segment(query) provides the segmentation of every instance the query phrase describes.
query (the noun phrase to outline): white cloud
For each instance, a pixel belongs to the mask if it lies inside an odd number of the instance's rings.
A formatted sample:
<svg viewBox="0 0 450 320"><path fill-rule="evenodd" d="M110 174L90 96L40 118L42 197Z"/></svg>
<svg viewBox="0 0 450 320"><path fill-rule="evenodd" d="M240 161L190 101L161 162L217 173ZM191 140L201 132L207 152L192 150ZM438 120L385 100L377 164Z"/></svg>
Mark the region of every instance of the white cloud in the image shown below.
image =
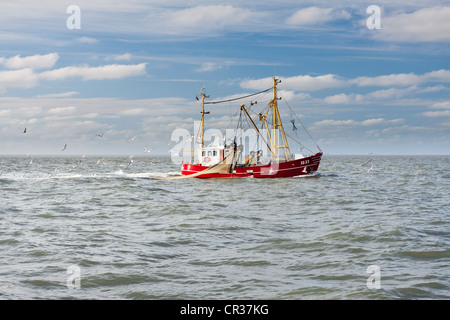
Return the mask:
<svg viewBox="0 0 450 320"><path fill-rule="evenodd" d="M412 86L404 89L393 88L378 90L367 94L366 97L370 98L379 99L399 98L404 96L405 95L418 90L416 86Z"/></svg>
<svg viewBox="0 0 450 320"><path fill-rule="evenodd" d="M63 80L69 78L79 77L83 80L100 80L119 79L127 77L142 75L146 74L146 63L134 65L121 65L115 64L96 67L78 67L72 66L46 71L36 74L32 68L36 68L51 67L58 58L58 54L49 54L44 56L38 55L22 58L18 56L2 60L10 68L17 68L21 66L29 66L18 70L10 70L0 71L0 92L4 92L8 88L30 88L37 85L39 79L50 80ZM39 97L67 97L79 93L73 91L64 93L45 95Z"/></svg>
<svg viewBox="0 0 450 320"><path fill-rule="evenodd" d="M360 123L363 126L367 126L378 125L386 123L386 120L382 118L378 118L374 119L371 119L365 120Z"/></svg>
<svg viewBox="0 0 450 320"><path fill-rule="evenodd" d="M294 92L296 91L284 90L279 90L278 92L280 97L285 100L288 101L303 100L311 98L310 94L301 92L299 93Z"/></svg>
<svg viewBox="0 0 450 320"><path fill-rule="evenodd" d="M403 119L394 119L390 120L387 120L386 123L391 124L401 124L405 122L405 120Z"/></svg>
<svg viewBox="0 0 450 320"><path fill-rule="evenodd" d="M309 7L310 8L303 9L296 11L293 15L286 19L286 23L290 25L307 25L319 23L330 20L330 15L332 8Z"/></svg>
<svg viewBox="0 0 450 320"><path fill-rule="evenodd" d="M69 106L67 107L58 107L49 109L48 112L49 114L58 115L69 115L74 113L75 112L77 108L73 106Z"/></svg>
<svg viewBox="0 0 450 320"><path fill-rule="evenodd" d="M25 68L36 69L49 68L53 67L56 62L59 58L59 55L56 53L49 53L51 54L41 55L37 54L32 56L22 57L18 55L7 59L3 58L3 63L0 59L0 63L4 64L6 68L11 69L27 69Z"/></svg>
<svg viewBox="0 0 450 320"><path fill-rule="evenodd" d="M407 74L395 74L385 75L373 77L361 76L363 77L357 77L356 79L350 80L350 83L355 84L358 86L401 86L418 85L424 81L423 77L417 75L413 73Z"/></svg>
<svg viewBox="0 0 450 320"><path fill-rule="evenodd" d="M437 102L431 105L430 108L435 109L450 109L450 101L444 101L442 102Z"/></svg>
<svg viewBox="0 0 450 320"><path fill-rule="evenodd" d="M6 117L11 115L11 110L9 109L3 109L5 110L0 110L0 117Z"/></svg>
<svg viewBox="0 0 450 320"><path fill-rule="evenodd" d="M418 85L422 83L429 82L450 82L450 70L442 69L419 75L414 73L402 74L394 74L384 75L372 77L364 76L358 77L354 79L349 80L349 84L355 84L358 86L413 86Z"/></svg>
<svg viewBox="0 0 450 320"><path fill-rule="evenodd" d="M0 110L11 110L14 117L26 118L40 116L50 113L54 115L59 112L70 113L74 117L85 117L89 114L92 118L95 113L98 117L109 118L120 117L124 115L140 115L145 114L149 116L153 116L157 110L158 115L173 115L190 114L197 115L199 106L194 99L190 100L175 97L146 99L130 99L108 98L78 98L74 97L62 98L52 98L36 97L32 98L4 97L0 97Z"/></svg>
<svg viewBox="0 0 450 320"><path fill-rule="evenodd" d="M421 114L427 117L449 117L450 115L450 110L444 110L442 111L429 111Z"/></svg>
<svg viewBox="0 0 450 320"><path fill-rule="evenodd" d="M343 126L353 126L357 124L354 120L324 120L314 123L314 127L318 127Z"/></svg>
<svg viewBox="0 0 450 320"><path fill-rule="evenodd" d="M38 76L34 73L32 69L27 68L20 70L0 71L0 92L2 92L8 88L30 88L35 86L38 82Z"/></svg>
<svg viewBox="0 0 450 320"><path fill-rule="evenodd" d="M65 98L80 94L76 91L71 91L69 92L57 93L53 94L39 95L36 97L41 98Z"/></svg>
<svg viewBox="0 0 450 320"><path fill-rule="evenodd" d="M132 108L134 109L129 109L119 112L119 114L126 116L132 116L143 115L148 114L149 111L144 108Z"/></svg>
<svg viewBox="0 0 450 320"><path fill-rule="evenodd" d="M93 38L87 37L80 37L75 40L81 43L93 44L98 42L98 40Z"/></svg>
<svg viewBox="0 0 450 320"><path fill-rule="evenodd" d="M429 111L422 113L423 116L428 117L434 118L437 117L446 117L450 116L450 101L443 101L441 102L437 102L433 104L428 108L433 109L442 109L444 110L434 111Z"/></svg>
<svg viewBox="0 0 450 320"><path fill-rule="evenodd" d="M322 90L320 89L330 88L341 87L346 85L345 81L342 80L337 76L333 74L325 74L327 75L317 76L301 75L297 76L284 78L283 76L279 78L282 82L282 88L288 90L309 91ZM241 87L247 89L254 89L261 90L266 89L271 87L273 82L272 78L262 78L264 79L248 80L242 81L240 84Z"/></svg>
<svg viewBox="0 0 450 320"><path fill-rule="evenodd" d="M389 87L404 87L409 86L408 88L402 89L391 88L386 90L379 90L367 95L370 97L383 98L400 96L417 89L417 85L429 82L450 82L450 70L442 69L419 75L412 73L392 74L376 76L362 76L352 79L346 79L334 74L329 74L318 76L303 75L288 77L279 77L282 82L281 87L286 90L311 91L355 85L362 87L370 86ZM259 79L253 79L241 81L240 85L242 88L249 89L263 90L271 87L273 82L271 78L263 78ZM442 86L434 86L436 87L425 88L420 92L432 92L446 89ZM330 99L343 100L352 98L342 95ZM358 99L358 95L352 97Z"/></svg>
<svg viewBox="0 0 450 320"><path fill-rule="evenodd" d="M39 75L40 78L47 80L63 80L69 78L79 77L85 80L120 79L126 77L141 75L145 74L146 63L143 63L135 65L119 65L115 64L97 67L77 67L71 66L44 72Z"/></svg>
<svg viewBox="0 0 450 320"><path fill-rule="evenodd" d="M433 86L427 87L420 89L419 88L419 92L424 93L432 92L436 92L444 90L446 90L446 87L443 85L436 85L438 86Z"/></svg>
<svg viewBox="0 0 450 320"><path fill-rule="evenodd" d="M212 71L221 69L222 67L223 66L215 62L204 62L197 71L200 72Z"/></svg>
<svg viewBox="0 0 450 320"><path fill-rule="evenodd" d="M303 9L297 11L288 18L286 20L286 24L299 26L302 25L312 25L322 23L329 21L340 19L350 19L350 14L344 10L339 11L332 8L321 8L313 6Z"/></svg>
<svg viewBox="0 0 450 320"><path fill-rule="evenodd" d="M0 134L4 127L7 135L17 131L16 137L26 125L33 134L26 137L34 142L27 145L26 152L32 153L47 152L51 153L60 151L63 144L55 150L49 148L51 141L62 140L70 145L72 152L97 154L101 152L114 153L118 151L125 153L142 151L143 145L129 143L128 138L134 136L147 137L145 143L153 146L161 141L168 141L161 146L168 149L167 144L170 140L171 132L178 126L183 126L190 130L193 128L194 120L198 121L198 102L177 97L146 99L94 98L84 98L70 97L66 98L8 97L0 96L0 114L2 126ZM117 119L138 116L139 119L132 128ZM3 133L0 140L2 151L7 140ZM74 142L85 139L76 152ZM96 134L105 132L105 139L97 139ZM38 148L37 144L42 143L47 144L46 149ZM179 119L176 123L169 120L175 117ZM34 125L30 126L32 119L36 119ZM152 126L147 126L147 121L152 121ZM134 151L127 148L134 145ZM126 142L124 150L122 143ZM25 144L18 144L23 148ZM144 143L144 137L140 141ZM115 119L111 124L111 119Z"/></svg>
<svg viewBox="0 0 450 320"><path fill-rule="evenodd" d="M385 41L416 42L427 42L450 41L450 7L446 6L441 7L424 8L410 13L403 13L390 16L381 16L381 30L377 30L377 32L372 33L378 40Z"/></svg>
<svg viewBox="0 0 450 320"><path fill-rule="evenodd" d="M440 69L442 70L438 70L434 71L424 74L424 77L426 80L440 82L450 82L450 70Z"/></svg>
<svg viewBox="0 0 450 320"><path fill-rule="evenodd" d="M315 123L314 126L319 127L334 127L339 126L337 127L346 126L364 126L387 125L387 124L391 125L404 123L404 119L397 119L387 120L383 118L375 118L373 119L369 119L361 121L350 120L323 120Z"/></svg>
<svg viewBox="0 0 450 320"><path fill-rule="evenodd" d="M340 79L337 75L331 74L325 74L327 75L317 76L313 77L313 76L306 75L294 77L285 78L281 78L285 83L286 89L290 89L302 91L312 91L319 90L327 88L332 88L341 87L346 85L344 81Z"/></svg>
<svg viewBox="0 0 450 320"><path fill-rule="evenodd" d="M165 31L168 33L208 33L219 30L226 27L234 28L236 26L240 26L248 20L254 19L256 14L247 9L234 7L230 5L201 5L184 9L166 11L158 14L154 13L154 16L150 16L149 18L158 24L159 30Z"/></svg>
<svg viewBox="0 0 450 320"><path fill-rule="evenodd" d="M112 55L111 57L107 57L106 60L109 61L107 60L121 61L119 60L127 61L131 60L131 54L129 53L124 53L126 54L116 55Z"/></svg>
<svg viewBox="0 0 450 320"><path fill-rule="evenodd" d="M356 103L360 102L363 100L363 96L359 94L350 94L340 93L342 94L338 94L331 96L325 98L324 101L329 104L339 104Z"/></svg>

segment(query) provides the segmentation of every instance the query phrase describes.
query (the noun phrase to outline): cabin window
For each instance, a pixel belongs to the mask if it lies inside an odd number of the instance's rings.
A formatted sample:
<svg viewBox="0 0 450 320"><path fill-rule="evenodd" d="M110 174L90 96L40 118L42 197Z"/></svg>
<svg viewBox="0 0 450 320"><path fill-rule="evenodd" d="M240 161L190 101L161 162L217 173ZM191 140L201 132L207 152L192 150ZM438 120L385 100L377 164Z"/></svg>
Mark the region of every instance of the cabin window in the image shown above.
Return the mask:
<svg viewBox="0 0 450 320"><path fill-rule="evenodd" d="M217 151L215 149L213 152L213 156L217 156Z"/></svg>
<svg viewBox="0 0 450 320"><path fill-rule="evenodd" d="M212 154L212 152L210 151L208 151L208 156L211 156Z"/></svg>
<svg viewBox="0 0 450 320"><path fill-rule="evenodd" d="M206 151L202 151L202 156L204 157L206 155Z"/></svg>

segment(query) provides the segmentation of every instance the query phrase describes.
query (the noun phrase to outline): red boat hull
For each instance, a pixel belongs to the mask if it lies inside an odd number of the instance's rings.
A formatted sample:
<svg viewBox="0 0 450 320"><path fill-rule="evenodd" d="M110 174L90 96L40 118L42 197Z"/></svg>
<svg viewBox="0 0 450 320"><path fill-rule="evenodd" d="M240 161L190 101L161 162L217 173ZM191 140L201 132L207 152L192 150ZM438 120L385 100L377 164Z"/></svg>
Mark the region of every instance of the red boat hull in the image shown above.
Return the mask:
<svg viewBox="0 0 450 320"><path fill-rule="evenodd" d="M236 166L232 172L228 173L211 173L198 176L198 178L228 178L243 177L266 178L293 177L296 176L305 175L318 170L318 169L322 155L321 151L315 155L295 160L274 164L255 166ZM195 165L191 164L182 164L181 173L183 175L189 175L197 173L209 168L208 166Z"/></svg>

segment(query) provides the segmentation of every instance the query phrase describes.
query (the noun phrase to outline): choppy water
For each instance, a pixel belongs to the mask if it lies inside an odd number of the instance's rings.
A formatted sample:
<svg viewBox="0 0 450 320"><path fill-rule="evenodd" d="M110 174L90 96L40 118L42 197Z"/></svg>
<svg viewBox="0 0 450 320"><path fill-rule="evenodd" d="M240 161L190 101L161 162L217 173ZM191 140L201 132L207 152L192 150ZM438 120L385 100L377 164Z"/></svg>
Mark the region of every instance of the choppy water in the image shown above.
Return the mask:
<svg viewBox="0 0 450 320"><path fill-rule="evenodd" d="M104 161L97 164L96 157L0 157L0 299L387 299L450 299L450 239L449 226L450 156L325 156L317 174L310 177L282 179L193 179L161 181L151 177L178 173L179 167L166 158L136 157L128 168L128 157L104 157ZM367 279L375 276L380 288L368 287ZM367 267L378 266L379 274L368 273Z"/></svg>

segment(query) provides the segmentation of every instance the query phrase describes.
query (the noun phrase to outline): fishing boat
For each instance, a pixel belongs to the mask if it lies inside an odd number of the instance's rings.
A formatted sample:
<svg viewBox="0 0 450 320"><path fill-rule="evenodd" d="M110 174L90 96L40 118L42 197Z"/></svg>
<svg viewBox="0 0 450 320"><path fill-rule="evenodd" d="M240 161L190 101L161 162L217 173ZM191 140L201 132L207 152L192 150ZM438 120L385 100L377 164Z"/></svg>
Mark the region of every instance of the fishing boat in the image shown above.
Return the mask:
<svg viewBox="0 0 450 320"><path fill-rule="evenodd" d="M201 93L201 101L202 105L201 120L192 150L184 150L191 154L183 162L181 168L181 175L185 177L210 178L278 178L293 177L311 174L317 171L323 154L318 145L314 142L318 150L315 152L308 148L309 154L291 152L288 140L293 140L299 144L301 152L305 147L301 142L291 136L288 136L283 125L278 106L278 101L282 99L277 92L277 85L282 81L273 76L273 85L266 90L245 96L221 101L205 102L208 97L203 89ZM205 105L210 104L229 103L237 100L271 92L273 92L268 103L260 113L253 110L258 101L251 101L249 107L240 104L238 125L230 134L223 137L218 137L209 145L205 145L205 116L211 113L205 110ZM296 132L295 117L291 121L294 133ZM313 142L314 140L302 123L302 126ZM254 149L250 148L250 144L255 145ZM253 143L248 142L250 139Z"/></svg>

